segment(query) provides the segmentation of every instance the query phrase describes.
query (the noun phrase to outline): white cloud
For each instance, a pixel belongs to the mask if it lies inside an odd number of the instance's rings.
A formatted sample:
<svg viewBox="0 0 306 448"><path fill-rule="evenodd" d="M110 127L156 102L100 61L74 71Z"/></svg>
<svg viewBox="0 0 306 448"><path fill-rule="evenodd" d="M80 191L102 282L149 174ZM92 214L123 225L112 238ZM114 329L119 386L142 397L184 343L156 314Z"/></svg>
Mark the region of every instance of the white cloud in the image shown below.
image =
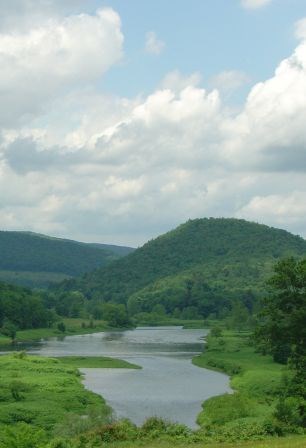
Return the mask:
<svg viewBox="0 0 306 448"><path fill-rule="evenodd" d="M197 87L200 83L202 79L201 75L198 71L188 76L185 76L177 70L174 70L166 75L159 86L163 89L170 89L175 92L179 92L185 88L189 86Z"/></svg>
<svg viewBox="0 0 306 448"><path fill-rule="evenodd" d="M301 170L306 171L306 155L305 151L306 137L306 104L305 100L306 92L306 44L304 40L289 58L282 61L277 68L273 77L264 82L258 83L252 88L242 113L223 125L228 137L223 147L223 155L232 163L242 167L254 167L258 169L272 171Z"/></svg>
<svg viewBox="0 0 306 448"><path fill-rule="evenodd" d="M275 194L264 196L256 196L251 199L250 202L243 207L237 212L237 216L240 217L257 221L283 228L297 229L297 231L301 231L300 223L305 219L306 211L306 191L294 191L286 194Z"/></svg>
<svg viewBox="0 0 306 448"><path fill-rule="evenodd" d="M241 0L241 3L244 8L249 9L257 9L265 6L272 2L272 0Z"/></svg>
<svg viewBox="0 0 306 448"><path fill-rule="evenodd" d="M306 39L306 18L304 18L296 22L295 27L295 36L299 39Z"/></svg>
<svg viewBox="0 0 306 448"><path fill-rule="evenodd" d="M27 114L38 113L45 101L52 98L64 88L70 88L81 83L92 81L99 77L121 58L122 52L123 36L120 29L121 25L119 16L111 9L101 9L94 15L83 14L72 16L59 20L50 20L42 26L29 30L23 33L0 33L0 101L2 105L0 116L0 122L11 122Z"/></svg>
<svg viewBox="0 0 306 448"><path fill-rule="evenodd" d="M250 78L246 73L239 71L231 70L227 70L229 71L224 71L212 78L211 83L214 87L223 92L229 92L233 91L246 84L250 83Z"/></svg>
<svg viewBox="0 0 306 448"><path fill-rule="evenodd" d="M282 61L271 78L253 86L244 105L239 112L229 110L222 100L226 92L246 81L246 74L234 71L225 72L216 77L214 90L201 88L203 82L198 72L185 77L178 71L169 72L155 90L145 97L139 96L131 99L98 93L93 82L121 58L123 40L119 17L108 8L93 15L74 15L65 19L55 18L37 28L15 33L1 32L0 48L5 49L7 61L0 75L0 84L10 93L8 98L1 97L0 114L3 120L11 112L11 117L0 137L0 219L2 227L32 230L85 240L123 243L136 245L190 218L205 216L237 216L288 228L299 233L304 232L306 193L306 43L303 39L290 57ZM16 118L20 113L25 117L21 125ZM41 104L49 106L40 113ZM36 117L25 114L36 112Z"/></svg>
<svg viewBox="0 0 306 448"><path fill-rule="evenodd" d="M145 48L146 52L151 54L158 55L163 51L165 47L165 43L157 37L156 33L153 31L149 31L151 32L146 33L146 37Z"/></svg>

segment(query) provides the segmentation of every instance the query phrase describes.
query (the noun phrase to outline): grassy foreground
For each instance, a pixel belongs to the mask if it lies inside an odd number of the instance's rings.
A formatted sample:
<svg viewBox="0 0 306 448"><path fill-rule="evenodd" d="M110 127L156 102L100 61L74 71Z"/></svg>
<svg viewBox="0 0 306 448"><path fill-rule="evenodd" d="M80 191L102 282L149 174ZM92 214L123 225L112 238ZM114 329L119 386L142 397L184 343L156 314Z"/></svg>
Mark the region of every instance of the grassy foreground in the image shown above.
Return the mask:
<svg viewBox="0 0 306 448"><path fill-rule="evenodd" d="M101 397L86 390L81 383L81 377L77 369L64 362L55 359L26 355L22 352L16 354L0 356L0 424L14 425L20 422L27 423L43 429L49 431L57 424L64 421L68 413L72 415L85 415L94 412L106 419L110 414L110 410Z"/></svg>
<svg viewBox="0 0 306 448"><path fill-rule="evenodd" d="M193 360L196 365L225 371L232 376L232 385L237 393L211 398L204 403L204 410L199 416L200 430L194 432L183 425L168 423L156 418L148 419L140 428L127 421L114 422L109 408L103 398L84 389L78 367L115 367L133 368L138 367L117 359L93 357L78 357L46 358L26 355L22 352L0 357L0 448L101 448L105 446L112 448L130 448L134 447L157 448L195 447L218 448L306 448L306 435L289 435L285 437L278 437L277 426L273 420L273 413L276 399L281 383L283 367L272 362L270 358L257 355L248 343L248 335L224 332L221 338L208 337L208 350Z"/></svg>
<svg viewBox="0 0 306 448"><path fill-rule="evenodd" d="M191 445L186 443L161 441L155 442L135 442L131 445L130 443L110 444L107 446L110 448L131 448L135 447L152 448L177 448L175 447L184 448L192 447L197 448L306 448L306 437L302 436L293 436L295 437L275 438L269 438L265 440L257 441L246 442L224 443L194 443Z"/></svg>

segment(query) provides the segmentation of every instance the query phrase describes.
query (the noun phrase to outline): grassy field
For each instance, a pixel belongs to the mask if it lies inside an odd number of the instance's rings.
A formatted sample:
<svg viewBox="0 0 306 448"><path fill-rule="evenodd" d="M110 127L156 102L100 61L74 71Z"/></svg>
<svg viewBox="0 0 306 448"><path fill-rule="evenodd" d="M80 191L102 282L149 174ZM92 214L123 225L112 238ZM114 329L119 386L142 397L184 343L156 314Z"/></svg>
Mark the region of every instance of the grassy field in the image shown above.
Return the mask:
<svg viewBox="0 0 306 448"><path fill-rule="evenodd" d="M140 367L118 359L91 357L77 357L47 358L27 355L23 352L0 356L0 448L25 448L46 447L50 438L62 437L69 438L85 431L90 431L91 428L107 424L112 420L112 411L106 404L103 398L85 389L81 382L82 378L77 368L79 367L136 368Z"/></svg>
<svg viewBox="0 0 306 448"><path fill-rule="evenodd" d="M101 320L90 321L89 319L71 318L63 318L61 321L65 324L66 330L64 333L58 330L57 324L50 328L46 328L23 330L17 331L16 342L27 342L36 341L41 339L45 339L51 337L57 337L71 335L83 334L87 334L110 330L110 328L105 321ZM11 344L10 338L0 335L0 347L6 345Z"/></svg>
<svg viewBox="0 0 306 448"><path fill-rule="evenodd" d="M110 414L110 410L101 397L84 389L79 372L76 368L56 359L25 355L21 352L16 354L0 356L0 424L14 425L21 421L49 431L57 424L65 420L67 413L74 415L86 415L91 412L98 413L106 419Z"/></svg>

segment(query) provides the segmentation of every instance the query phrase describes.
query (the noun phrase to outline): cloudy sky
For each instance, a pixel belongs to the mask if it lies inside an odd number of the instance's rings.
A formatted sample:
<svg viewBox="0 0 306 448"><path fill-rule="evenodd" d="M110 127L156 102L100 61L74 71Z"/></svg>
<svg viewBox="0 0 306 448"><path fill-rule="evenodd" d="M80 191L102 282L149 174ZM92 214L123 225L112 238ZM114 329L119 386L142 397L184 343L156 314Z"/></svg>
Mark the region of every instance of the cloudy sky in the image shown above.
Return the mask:
<svg viewBox="0 0 306 448"><path fill-rule="evenodd" d="M238 217L282 228L306 236L306 2L299 0L147 0L0 0L0 228L4 230L28 230L74 239L137 246L191 218L215 216Z"/></svg>

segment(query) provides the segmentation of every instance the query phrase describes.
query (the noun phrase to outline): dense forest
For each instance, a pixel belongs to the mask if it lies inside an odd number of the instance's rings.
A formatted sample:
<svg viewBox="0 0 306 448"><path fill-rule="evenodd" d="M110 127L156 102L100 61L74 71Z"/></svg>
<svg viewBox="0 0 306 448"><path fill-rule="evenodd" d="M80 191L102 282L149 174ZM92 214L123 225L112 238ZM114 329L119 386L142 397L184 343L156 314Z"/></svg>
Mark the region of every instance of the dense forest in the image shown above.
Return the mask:
<svg viewBox="0 0 306 448"><path fill-rule="evenodd" d="M54 311L48 309L42 296L38 293L33 292L28 289L3 283L0 283L0 328L2 333L14 339L17 331L23 329L48 327L53 324L56 318Z"/></svg>
<svg viewBox="0 0 306 448"><path fill-rule="evenodd" d="M276 261L283 257L293 256L300 257L306 254L306 241L299 236L295 236L286 231L237 219L204 219L191 220L175 229L149 242L126 257L116 261L105 267L86 274L79 279L64 281L58 290L63 294L73 291L80 291L90 303L90 308L97 318L101 315L101 303L110 302L126 305L130 315L144 317L152 313L180 318L213 317L225 317L235 308L243 307L240 313L250 313L256 304L256 299L265 291L265 281L270 274Z"/></svg>
<svg viewBox="0 0 306 448"><path fill-rule="evenodd" d="M105 265L131 252L131 248L110 245L85 243L50 237L43 235L27 232L0 231L0 249L1 253L0 264L0 280L29 287L45 287L54 282L79 275Z"/></svg>

